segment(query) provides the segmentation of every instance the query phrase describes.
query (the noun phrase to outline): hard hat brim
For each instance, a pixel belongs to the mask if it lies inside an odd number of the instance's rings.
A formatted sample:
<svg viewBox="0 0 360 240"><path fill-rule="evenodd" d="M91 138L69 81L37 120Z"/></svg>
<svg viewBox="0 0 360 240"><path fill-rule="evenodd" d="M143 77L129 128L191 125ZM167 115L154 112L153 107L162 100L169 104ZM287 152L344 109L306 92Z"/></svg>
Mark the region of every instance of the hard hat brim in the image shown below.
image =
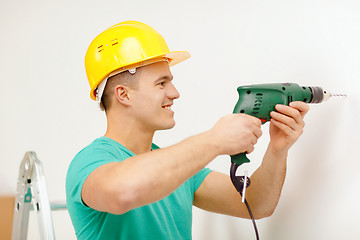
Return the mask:
<svg viewBox="0 0 360 240"><path fill-rule="evenodd" d="M176 64L181 62L187 59L191 56L189 52L185 51L175 51L168 53L163 56L169 59L170 59L169 65L170 67L176 65Z"/></svg>

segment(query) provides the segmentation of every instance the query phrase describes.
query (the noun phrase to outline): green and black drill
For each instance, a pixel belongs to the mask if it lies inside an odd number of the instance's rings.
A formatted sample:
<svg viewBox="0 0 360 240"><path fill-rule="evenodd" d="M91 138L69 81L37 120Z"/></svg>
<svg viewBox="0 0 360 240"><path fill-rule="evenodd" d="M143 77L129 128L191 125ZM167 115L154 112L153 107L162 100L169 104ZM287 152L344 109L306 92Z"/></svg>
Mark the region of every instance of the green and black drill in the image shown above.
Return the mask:
<svg viewBox="0 0 360 240"><path fill-rule="evenodd" d="M341 96L345 97L347 95L341 94L332 94L324 90L320 87L306 86L300 86L294 83L274 83L270 84L261 84L242 86L238 87L237 90L239 94L239 99L234 109L233 113L245 113L259 118L263 124L270 120L270 112L275 111L275 106L278 104L289 105L290 102L297 101L302 101L308 103L320 103L334 96ZM245 153L236 154L231 156L231 164L230 175L232 182L237 190L243 198L243 200L248 208L250 216L252 218L258 240L258 235L256 225L249 206L245 198L245 190L250 184L250 179L246 176L235 176L236 171L239 166L244 163L250 162Z"/></svg>

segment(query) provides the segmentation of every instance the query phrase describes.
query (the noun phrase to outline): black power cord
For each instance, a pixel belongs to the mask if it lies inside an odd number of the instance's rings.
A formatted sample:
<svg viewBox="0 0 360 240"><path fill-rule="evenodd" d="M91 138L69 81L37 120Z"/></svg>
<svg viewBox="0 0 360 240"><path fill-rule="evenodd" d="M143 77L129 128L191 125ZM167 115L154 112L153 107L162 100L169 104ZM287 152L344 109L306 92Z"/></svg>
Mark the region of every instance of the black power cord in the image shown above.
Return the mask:
<svg viewBox="0 0 360 240"><path fill-rule="evenodd" d="M246 182L246 186L247 188L250 184L250 178L243 176L236 176L235 174L237 169L239 165L236 163L232 162L231 164L230 173L230 177L233 184L239 193L241 197L244 186L245 180ZM249 205L245 197L244 201L247 208L253 224L255 232L256 238L258 240L259 240L259 236L258 231L255 220Z"/></svg>

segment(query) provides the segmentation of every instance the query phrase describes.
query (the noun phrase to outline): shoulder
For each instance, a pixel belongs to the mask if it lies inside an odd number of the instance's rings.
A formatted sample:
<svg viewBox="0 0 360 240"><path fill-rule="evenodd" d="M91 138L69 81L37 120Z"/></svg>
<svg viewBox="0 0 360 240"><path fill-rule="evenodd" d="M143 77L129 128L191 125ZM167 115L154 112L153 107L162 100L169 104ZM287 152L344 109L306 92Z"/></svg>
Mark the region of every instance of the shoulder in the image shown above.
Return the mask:
<svg viewBox="0 0 360 240"><path fill-rule="evenodd" d="M67 185L72 185L81 182L94 170L98 167L104 164L114 162L120 162L134 155L134 154L117 142L111 139L104 137L100 137L81 150L73 159L70 164L67 172L66 181Z"/></svg>
<svg viewBox="0 0 360 240"><path fill-rule="evenodd" d="M70 168L79 164L83 165L84 164L90 164L94 162L103 161L107 162L116 160L120 161L132 156L133 154L127 149L123 146L117 142L109 138L101 137L94 140L94 141L84 148L75 156L70 165Z"/></svg>

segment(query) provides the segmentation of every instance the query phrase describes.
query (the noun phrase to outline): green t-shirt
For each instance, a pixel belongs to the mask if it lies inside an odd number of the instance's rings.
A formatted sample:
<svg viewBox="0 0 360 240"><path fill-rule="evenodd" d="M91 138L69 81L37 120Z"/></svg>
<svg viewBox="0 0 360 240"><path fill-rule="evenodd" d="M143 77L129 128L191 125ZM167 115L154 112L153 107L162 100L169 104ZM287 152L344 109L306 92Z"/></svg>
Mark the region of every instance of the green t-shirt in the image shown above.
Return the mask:
<svg viewBox="0 0 360 240"><path fill-rule="evenodd" d="M133 153L117 142L111 139L104 137L100 137L94 141L77 154L70 164L66 179L66 194L68 210L78 239L107 239L105 240L120 239L132 240L143 239L169 240L174 239L191 239L192 213L192 206L194 193L211 170L206 168L202 170L179 187L171 194L167 197L155 203L134 209L124 214L119 215L98 211L86 206L81 199L81 190L85 180L91 172L101 165L112 162L120 162L134 155ZM154 150L159 148L153 143L152 148Z"/></svg>

